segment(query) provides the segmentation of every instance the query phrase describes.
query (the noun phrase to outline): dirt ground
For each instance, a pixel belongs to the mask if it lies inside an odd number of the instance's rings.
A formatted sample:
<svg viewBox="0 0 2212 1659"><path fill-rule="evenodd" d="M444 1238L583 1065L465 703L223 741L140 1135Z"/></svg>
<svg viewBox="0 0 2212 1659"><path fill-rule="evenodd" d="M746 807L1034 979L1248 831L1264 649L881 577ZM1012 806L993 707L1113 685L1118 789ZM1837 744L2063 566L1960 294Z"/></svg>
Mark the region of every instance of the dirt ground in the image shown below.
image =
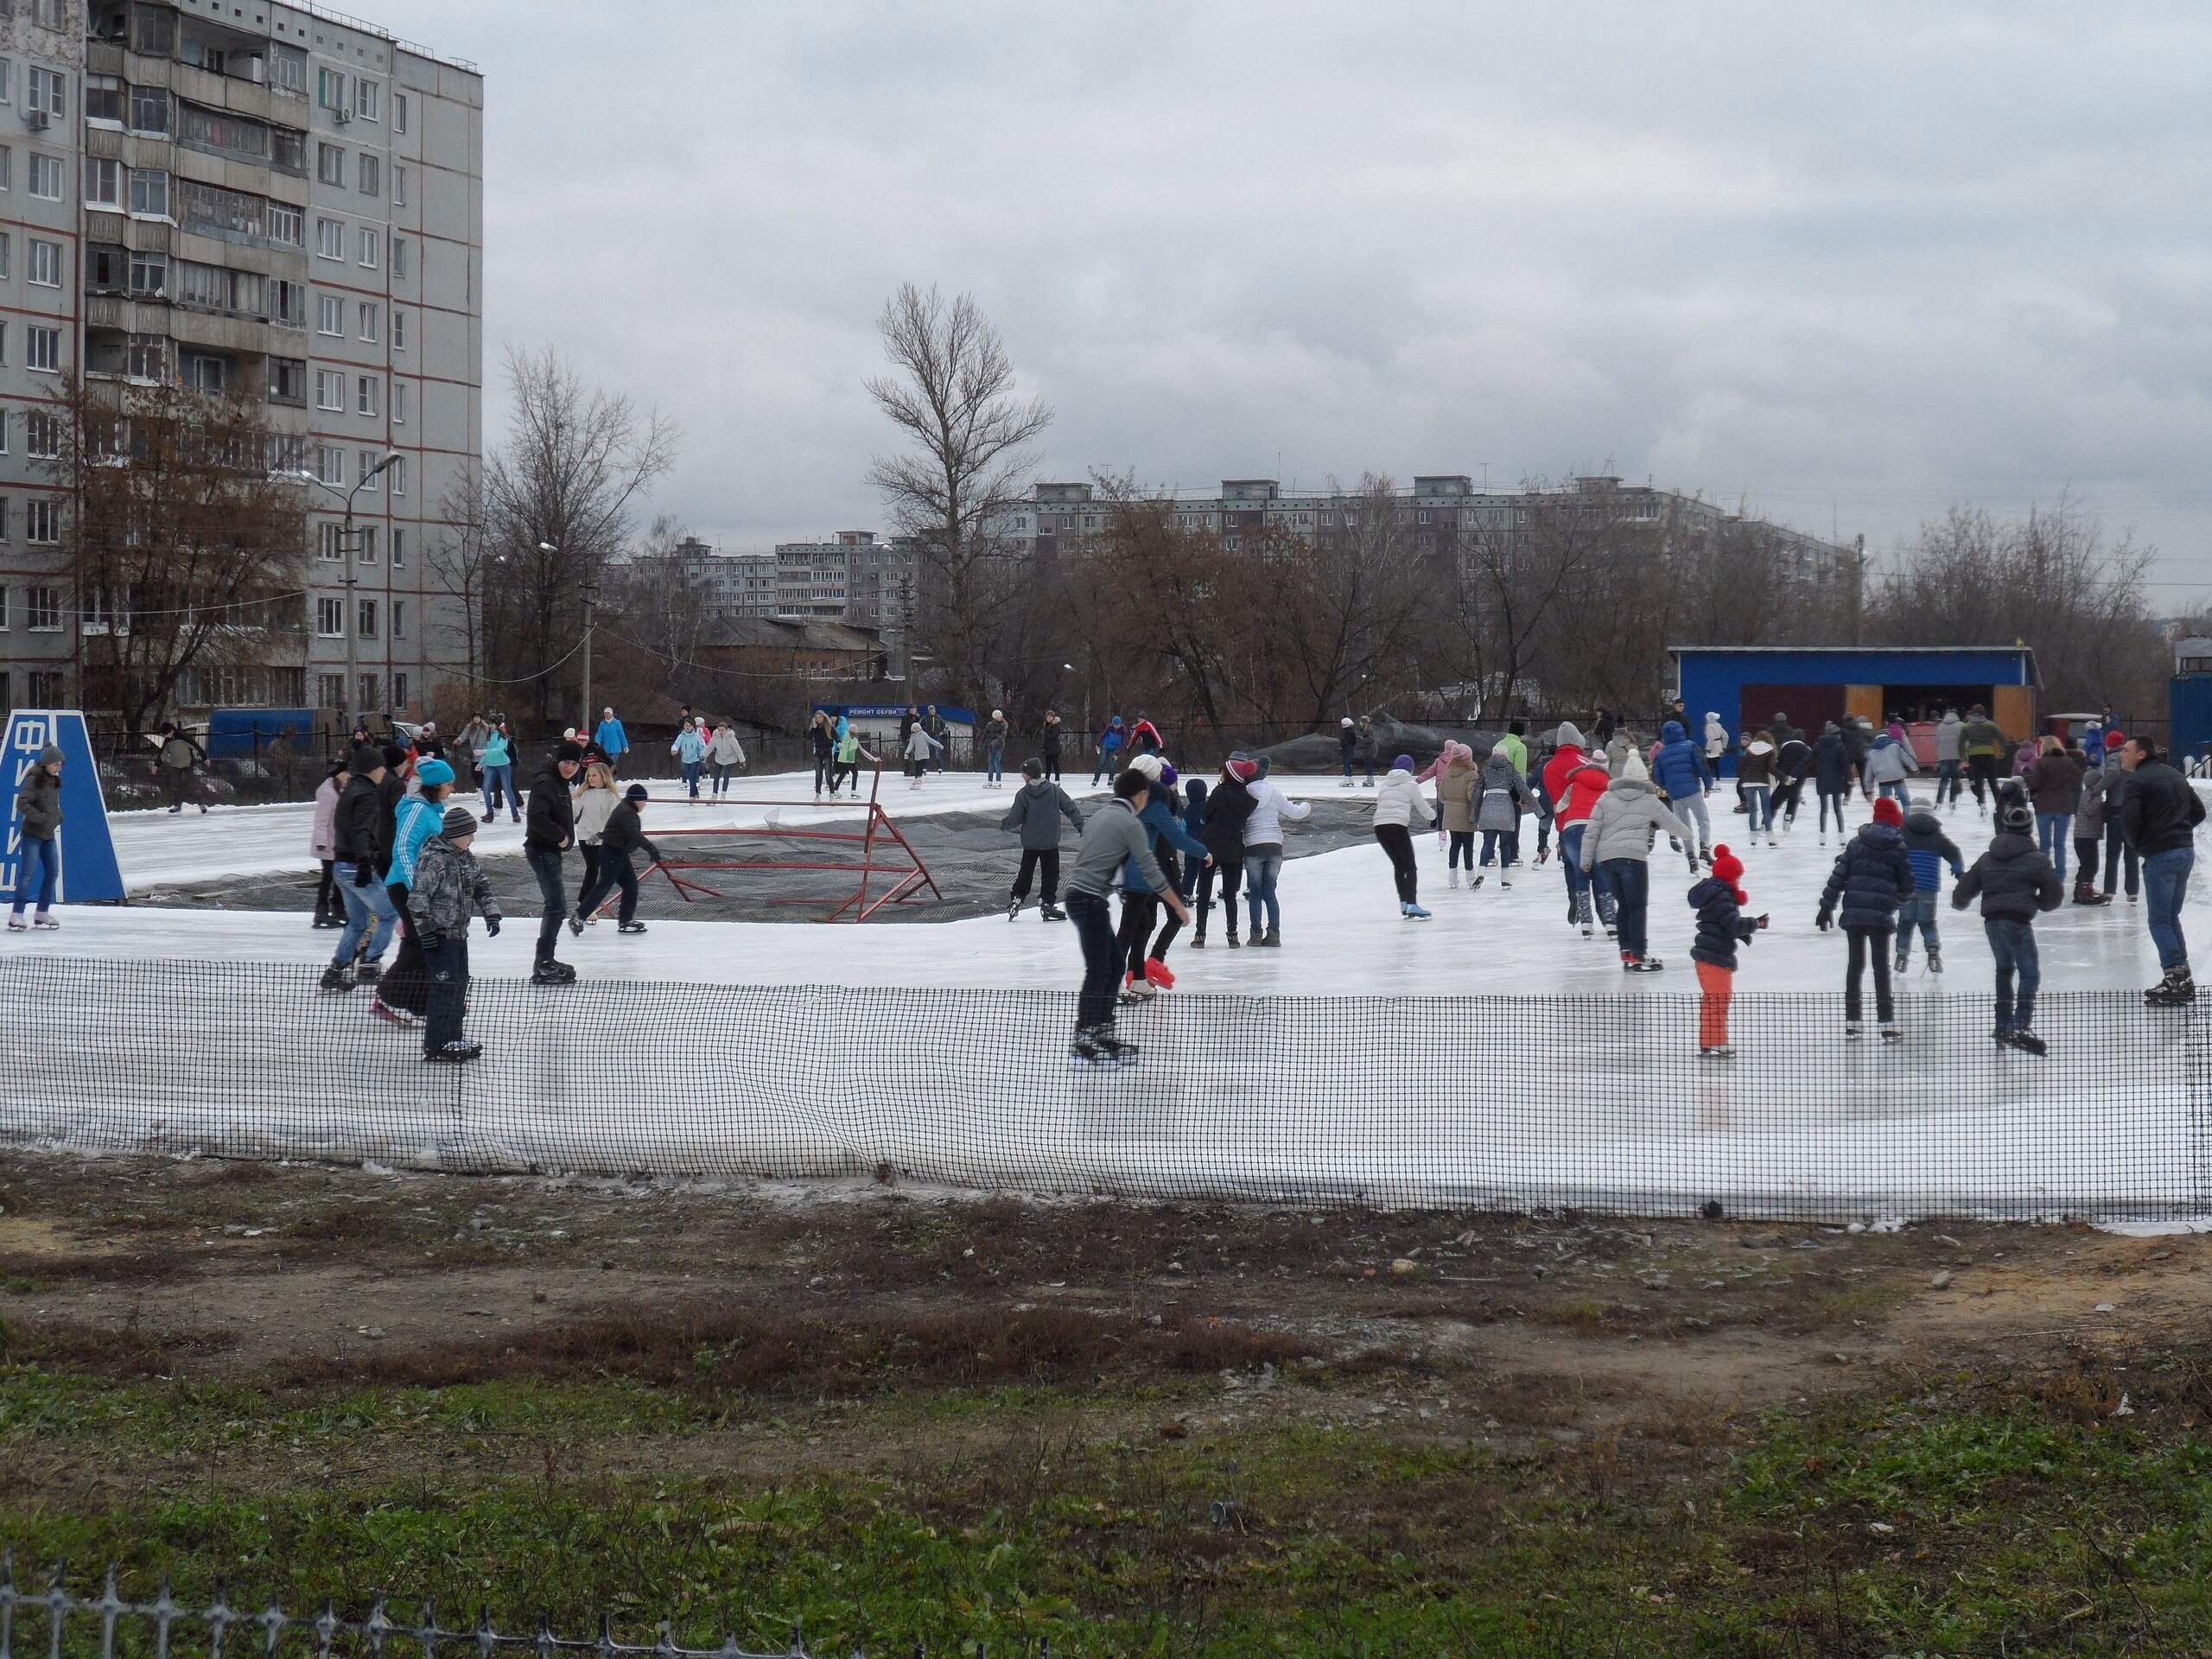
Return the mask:
<svg viewBox="0 0 2212 1659"><path fill-rule="evenodd" d="M2136 1240L2062 1225L1917 1225L1891 1233L1732 1224L1091 1202L1049 1204L870 1185L809 1188L480 1178L255 1163L72 1159L12 1153L0 1161L0 1304L7 1357L118 1375L296 1384L614 1375L664 1382L701 1368L774 1410L779 1434L737 1421L664 1452L728 1470L874 1465L917 1452L843 1414L853 1402L1000 1382L1110 1386L1135 1432L1167 1437L1272 1417L1387 1427L1414 1440L1516 1451L1639 1435L1691 1456L1750 1414L1831 1391L1990 1365L2021 1373L2124 1372L2132 1351L2196 1339L2212 1308L2212 1240L2190 1234ZM553 1453L494 1436L467 1454L503 1468ZM995 1431L953 1418L927 1431L938 1439Z"/></svg>
<svg viewBox="0 0 2212 1659"><path fill-rule="evenodd" d="M878 921L941 922L1001 911L1019 861L1018 842L1000 827L1000 814L950 813L905 820L899 826L944 895L939 901L887 906L874 914ZM849 893L856 878L786 871L684 871L685 878L724 895L693 894L690 903L658 872L642 874L639 916L645 919L785 921L808 918L814 907L795 900L819 899L823 912ZM156 889L137 896L141 903L181 907L311 912L317 879L310 874L248 875ZM1372 801L1321 799L1311 818L1296 825L1285 849L1289 858L1303 857L1371 840ZM534 879L518 854L480 859L508 914L536 914L541 902ZM743 855L748 857L793 856L796 846L755 842ZM708 843L667 836L664 846L674 856L704 849ZM582 860L573 853L567 862L572 884L582 882ZM1075 836L1065 837L1064 867L1073 859Z"/></svg>

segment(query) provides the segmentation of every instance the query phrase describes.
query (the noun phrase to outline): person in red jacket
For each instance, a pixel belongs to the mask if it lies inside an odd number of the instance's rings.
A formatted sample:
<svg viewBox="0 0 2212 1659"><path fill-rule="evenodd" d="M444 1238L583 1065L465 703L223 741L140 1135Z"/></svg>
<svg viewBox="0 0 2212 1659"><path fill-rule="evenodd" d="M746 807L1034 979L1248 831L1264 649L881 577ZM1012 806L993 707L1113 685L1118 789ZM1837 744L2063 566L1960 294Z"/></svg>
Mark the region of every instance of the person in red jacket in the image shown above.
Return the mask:
<svg viewBox="0 0 2212 1659"><path fill-rule="evenodd" d="M1615 899L1601 873L1586 873L1581 868L1580 856L1586 823L1597 802L1609 786L1611 779L1605 764L1586 758L1582 734L1573 724L1563 722L1558 729L1556 751L1542 770L1543 788L1552 801L1560 842L1561 867L1568 891L1568 919L1570 925L1580 925L1586 938L1592 936L1592 895L1594 887L1597 913L1609 938L1616 936Z"/></svg>

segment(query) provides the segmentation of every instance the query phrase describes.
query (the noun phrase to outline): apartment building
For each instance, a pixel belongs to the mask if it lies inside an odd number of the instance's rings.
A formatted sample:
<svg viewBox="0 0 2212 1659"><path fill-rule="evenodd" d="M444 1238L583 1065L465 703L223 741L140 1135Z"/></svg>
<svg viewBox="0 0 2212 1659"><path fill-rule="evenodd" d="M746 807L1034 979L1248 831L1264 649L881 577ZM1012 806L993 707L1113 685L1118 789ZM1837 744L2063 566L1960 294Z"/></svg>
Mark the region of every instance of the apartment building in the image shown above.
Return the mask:
<svg viewBox="0 0 2212 1659"><path fill-rule="evenodd" d="M870 531L836 531L828 542L778 543L774 550L778 589L778 616L833 620L862 628L897 628L912 609L918 575L917 550L909 537L879 539Z"/></svg>
<svg viewBox="0 0 2212 1659"><path fill-rule="evenodd" d="M778 563L773 553L724 553L696 537L686 537L674 550L686 581L704 590L708 615L717 622L775 617L779 601Z"/></svg>
<svg viewBox="0 0 2212 1659"><path fill-rule="evenodd" d="M477 69L312 5L241 0L16 0L0 28L0 699L74 702L80 620L57 578L51 545L66 493L40 470L38 407L63 376L246 396L265 404L278 436L272 467L301 473L310 510L306 594L296 630L271 630L262 662L187 674L180 702L418 714L461 654L466 625L431 567L441 501L480 464L482 448L482 79Z"/></svg>

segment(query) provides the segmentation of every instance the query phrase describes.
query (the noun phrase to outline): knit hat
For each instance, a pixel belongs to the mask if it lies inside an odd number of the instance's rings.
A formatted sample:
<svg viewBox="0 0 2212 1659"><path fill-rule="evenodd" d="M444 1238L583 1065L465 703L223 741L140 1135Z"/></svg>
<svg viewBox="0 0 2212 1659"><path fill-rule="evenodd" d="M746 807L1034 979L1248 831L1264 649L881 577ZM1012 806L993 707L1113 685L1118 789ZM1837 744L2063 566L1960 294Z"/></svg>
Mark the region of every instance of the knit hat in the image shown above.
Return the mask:
<svg viewBox="0 0 2212 1659"><path fill-rule="evenodd" d="M644 801L649 799L649 792L642 783L632 783L624 792L624 800L632 802Z"/></svg>
<svg viewBox="0 0 2212 1659"><path fill-rule="evenodd" d="M474 834L479 827L479 820L464 807L455 806L447 810L441 822L441 833L448 840Z"/></svg>
<svg viewBox="0 0 2212 1659"><path fill-rule="evenodd" d="M357 775L363 775L384 767L386 764L383 753L372 745L362 745L353 751L349 769Z"/></svg>
<svg viewBox="0 0 2212 1659"><path fill-rule="evenodd" d="M2106 732L2103 738L2104 744L2108 750L2114 750L2124 747L2127 740L2125 734L2117 729L2112 729Z"/></svg>
<svg viewBox="0 0 2212 1659"><path fill-rule="evenodd" d="M1160 762L1158 772L1158 779L1165 786L1173 788L1179 781L1179 774L1172 763Z"/></svg>
<svg viewBox="0 0 2212 1659"><path fill-rule="evenodd" d="M382 747L383 764L388 768L396 768L404 764L407 752L404 747L395 744L385 744Z"/></svg>
<svg viewBox="0 0 2212 1659"><path fill-rule="evenodd" d="M1394 759L1393 765L1395 768L1405 770L1410 772L1414 766L1413 757L1407 753L1401 753Z"/></svg>
<svg viewBox="0 0 2212 1659"><path fill-rule="evenodd" d="M1230 760L1226 764L1224 769L1230 776L1241 783L1250 783L1258 774L1259 768L1256 762L1247 757L1238 756Z"/></svg>
<svg viewBox="0 0 2212 1659"><path fill-rule="evenodd" d="M1022 770L1025 777L1033 781L1040 779L1042 775L1042 766L1039 759L1033 758L1023 762Z"/></svg>
<svg viewBox="0 0 2212 1659"><path fill-rule="evenodd" d="M1146 753L1133 757L1128 763L1128 769L1141 772L1151 782L1156 783L1161 780L1161 764L1156 753Z"/></svg>
<svg viewBox="0 0 2212 1659"><path fill-rule="evenodd" d="M2008 799L2000 808L1998 814L1998 823L2000 829L2015 833L2026 834L2033 828L2033 814L2026 803L2016 798Z"/></svg>
<svg viewBox="0 0 2212 1659"><path fill-rule="evenodd" d="M1632 748L1624 757L1618 775L1621 779L1648 782L1649 773L1641 754Z"/></svg>
<svg viewBox="0 0 2212 1659"><path fill-rule="evenodd" d="M1729 884L1738 904L1747 901L1740 887L1740 880L1744 872L1744 867L1739 858L1733 855L1728 847L1723 844L1714 846L1710 864L1711 874L1716 878Z"/></svg>
<svg viewBox="0 0 2212 1659"><path fill-rule="evenodd" d="M1340 725L1348 728L1352 727L1355 723L1351 716L1344 716L1340 719Z"/></svg>
<svg viewBox="0 0 2212 1659"><path fill-rule="evenodd" d="M454 783L455 775L452 767L447 761L434 757L419 763L416 771L417 780L426 787Z"/></svg>
<svg viewBox="0 0 2212 1659"><path fill-rule="evenodd" d="M556 762L582 763L584 751L579 744L572 741L564 741L556 750L555 758Z"/></svg>
<svg viewBox="0 0 2212 1659"><path fill-rule="evenodd" d="M48 743L41 749L37 764L42 766L63 762L65 757L60 747L53 743Z"/></svg>
<svg viewBox="0 0 2212 1659"><path fill-rule="evenodd" d="M1877 799L1872 807L1873 822L1901 827L1903 820L1903 812L1898 802L1892 797L1885 796Z"/></svg>

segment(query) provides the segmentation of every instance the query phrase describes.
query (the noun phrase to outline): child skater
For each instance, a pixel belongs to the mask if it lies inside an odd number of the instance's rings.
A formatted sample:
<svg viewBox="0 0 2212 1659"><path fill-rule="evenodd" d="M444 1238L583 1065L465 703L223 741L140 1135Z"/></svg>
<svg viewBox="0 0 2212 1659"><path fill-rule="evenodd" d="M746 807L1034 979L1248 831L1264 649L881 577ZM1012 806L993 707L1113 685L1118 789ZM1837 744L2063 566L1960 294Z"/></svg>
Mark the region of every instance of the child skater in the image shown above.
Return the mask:
<svg viewBox="0 0 2212 1659"><path fill-rule="evenodd" d="M487 935L499 934L502 916L486 877L469 850L479 824L466 808L455 806L446 810L438 833L425 840L416 856L410 906L429 980L424 1028L424 1060L437 1063L466 1063L480 1058L482 1045L464 1039L462 1027L469 974L467 944L469 911L472 905L485 917Z"/></svg>
<svg viewBox="0 0 2212 1659"><path fill-rule="evenodd" d="M2030 1029L2039 982L2039 957L2032 925L2037 912L2056 911L2064 899L2064 883L2052 862L2029 838L2036 822L2028 802L2008 791L2000 801L1998 814L1999 830L1987 849L1955 884L1952 906L1962 910L1979 895L1985 929L1995 959L1995 1043L2039 1057L2047 1053L2047 1045Z"/></svg>
<svg viewBox="0 0 2212 1659"><path fill-rule="evenodd" d="M1695 939L1691 952L1700 991L1699 1040L1701 1057L1725 1058L1734 1052L1728 1039L1727 1020L1739 944L1749 944L1756 932L1769 926L1767 914L1747 919L1740 909L1749 900L1739 885L1745 867L1726 845L1715 845L1709 858L1710 874L1693 884L1687 899L1697 915Z"/></svg>
<svg viewBox="0 0 2212 1659"><path fill-rule="evenodd" d="M1913 868L1915 892L1901 904L1898 909L1895 968L1900 976L1909 970L1913 930L1917 925L1924 940L1929 972L1940 975L1942 970L1941 944L1936 924L1937 900L1942 865L1948 863L1955 882L1963 874L1962 855L1944 832L1940 820L1929 807L1916 805L1905 817L1902 829L1904 845Z"/></svg>

